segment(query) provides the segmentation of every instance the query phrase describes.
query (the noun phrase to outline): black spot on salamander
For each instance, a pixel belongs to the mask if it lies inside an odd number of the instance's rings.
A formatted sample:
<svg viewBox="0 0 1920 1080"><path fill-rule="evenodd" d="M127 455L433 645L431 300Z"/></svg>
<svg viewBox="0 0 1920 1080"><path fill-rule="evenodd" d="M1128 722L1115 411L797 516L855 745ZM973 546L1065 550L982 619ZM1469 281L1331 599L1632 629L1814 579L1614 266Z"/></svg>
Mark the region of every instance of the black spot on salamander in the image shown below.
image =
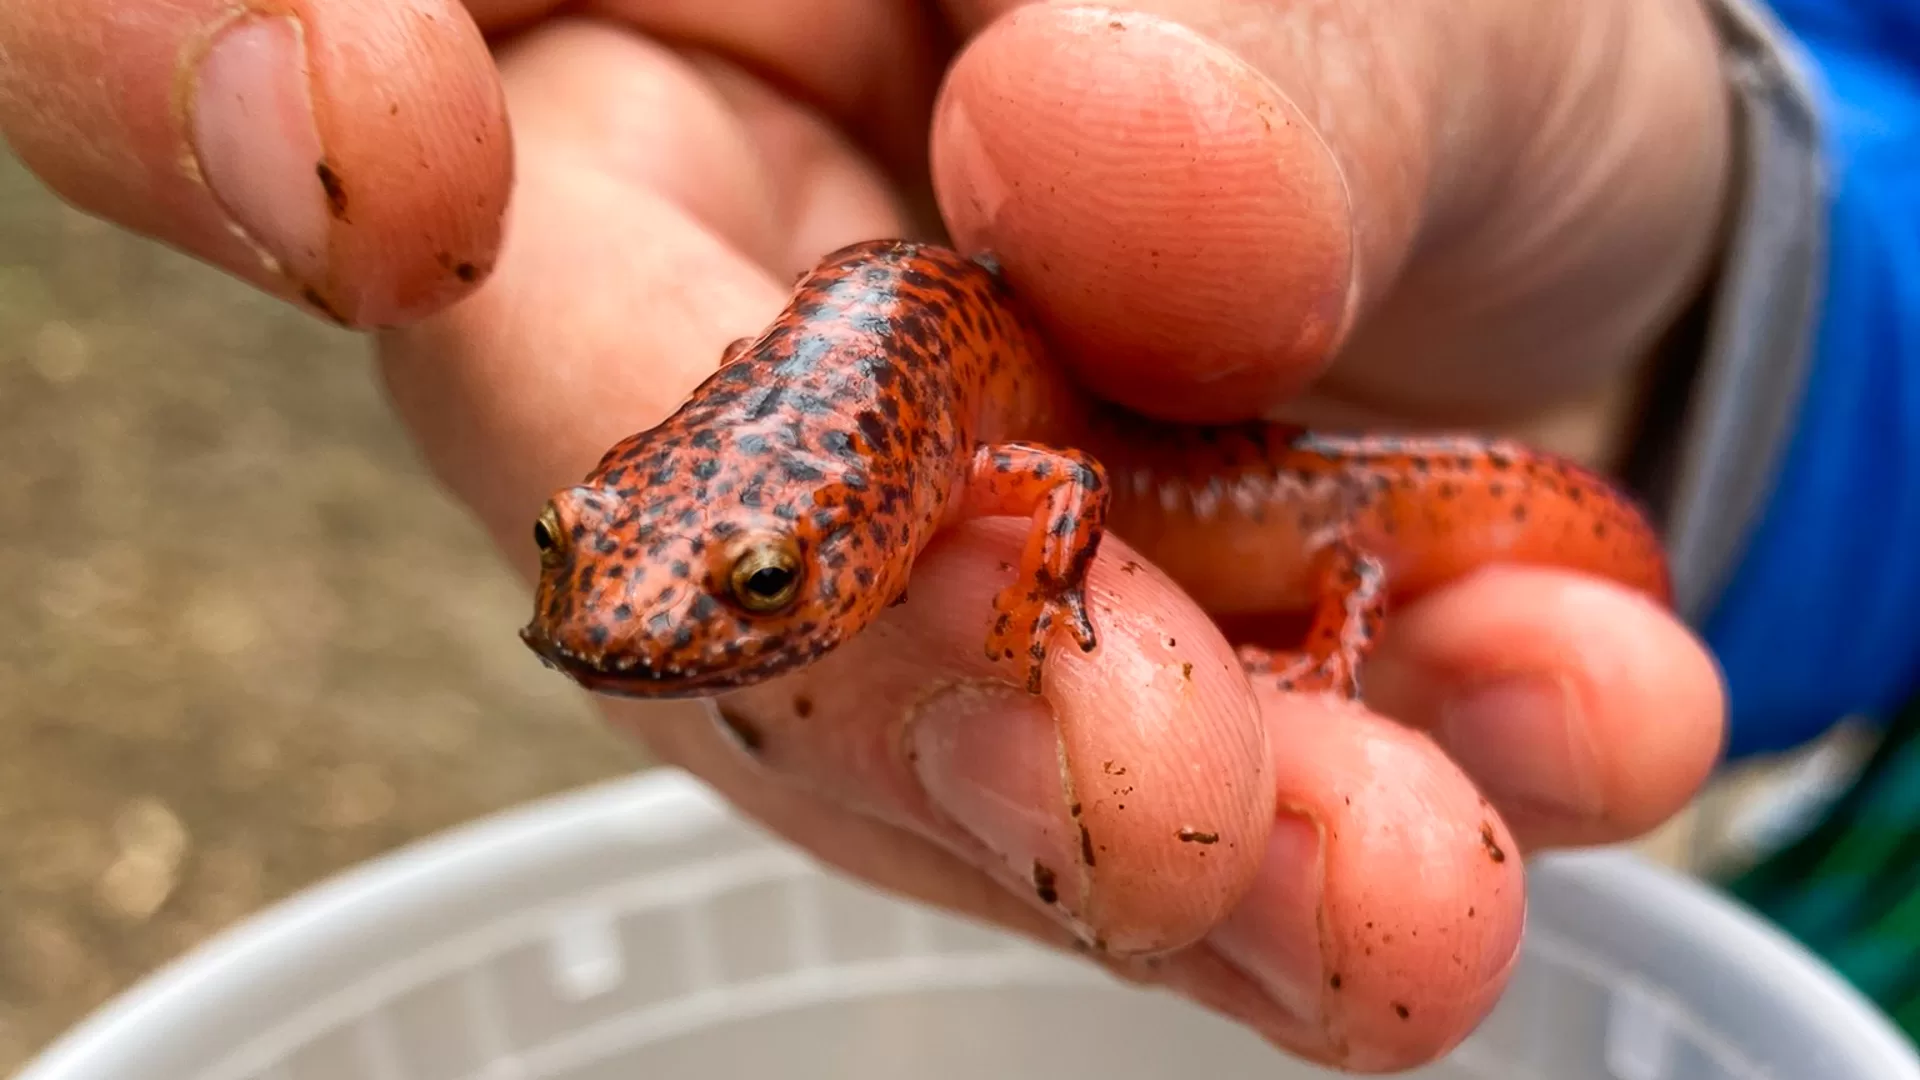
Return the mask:
<svg viewBox="0 0 1920 1080"><path fill-rule="evenodd" d="M820 447L828 453L842 457L857 459L862 456L850 435L844 431L833 429L821 433L818 438Z"/></svg>
<svg viewBox="0 0 1920 1080"><path fill-rule="evenodd" d="M613 613L615 619L623 622L632 618L633 614L633 610L630 604L623 602L615 606Z"/></svg>
<svg viewBox="0 0 1920 1080"><path fill-rule="evenodd" d="M704 622L709 619L717 612L718 602L708 595L701 593L695 597L691 605L691 614L694 619Z"/></svg>
<svg viewBox="0 0 1920 1080"><path fill-rule="evenodd" d="M790 396L790 403L798 414L805 417L816 417L831 414L835 409L835 402L832 398L815 393L804 391L797 391Z"/></svg>
<svg viewBox="0 0 1920 1080"><path fill-rule="evenodd" d="M855 420L861 434L871 446L877 450L884 450L892 441L892 433L879 415L871 410L863 410Z"/></svg>
<svg viewBox="0 0 1920 1080"><path fill-rule="evenodd" d="M454 270L455 275L462 283L471 283L477 280L479 273L478 268L472 262L462 261L455 265Z"/></svg>
<svg viewBox="0 0 1920 1080"><path fill-rule="evenodd" d="M604 625L596 624L589 627L588 634L589 638L595 646L604 646L610 637L608 629Z"/></svg>

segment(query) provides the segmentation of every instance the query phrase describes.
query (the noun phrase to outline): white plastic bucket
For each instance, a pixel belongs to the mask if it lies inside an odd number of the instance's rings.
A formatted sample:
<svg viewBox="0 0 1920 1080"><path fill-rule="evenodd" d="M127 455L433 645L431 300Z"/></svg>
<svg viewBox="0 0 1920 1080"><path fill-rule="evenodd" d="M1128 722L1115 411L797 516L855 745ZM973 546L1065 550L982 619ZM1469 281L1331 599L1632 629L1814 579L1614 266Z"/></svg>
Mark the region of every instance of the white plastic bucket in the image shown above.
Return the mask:
<svg viewBox="0 0 1920 1080"><path fill-rule="evenodd" d="M1083 961L853 885L733 816L704 786L665 769L530 806L417 845L311 890L227 933L113 1002L28 1067L18 1080L619 1080L708 1077L927 1080L1205 1077L1298 1080L1332 1075L1289 1059L1245 1032L1169 995L1120 985ZM1525 954L1510 992L1483 1028L1444 1062L1411 1075L1434 1080L1920 1080L1920 1058L1877 1011L1796 946L1701 887L1621 852L1542 858L1534 867Z"/></svg>

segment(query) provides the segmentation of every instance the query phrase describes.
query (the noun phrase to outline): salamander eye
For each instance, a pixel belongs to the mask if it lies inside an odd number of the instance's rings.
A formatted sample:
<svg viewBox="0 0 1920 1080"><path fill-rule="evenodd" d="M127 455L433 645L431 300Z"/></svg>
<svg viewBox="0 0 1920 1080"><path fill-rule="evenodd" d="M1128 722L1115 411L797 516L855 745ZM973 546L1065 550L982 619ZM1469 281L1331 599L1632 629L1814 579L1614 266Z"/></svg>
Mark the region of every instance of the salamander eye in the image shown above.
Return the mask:
<svg viewBox="0 0 1920 1080"><path fill-rule="evenodd" d="M550 502L543 509L533 527L534 542L539 551L542 565L550 567L559 561L566 551L567 534L561 523L556 509Z"/></svg>
<svg viewBox="0 0 1920 1080"><path fill-rule="evenodd" d="M729 574L729 584L735 600L747 610L759 613L771 613L786 607L797 595L800 582L799 555L790 542L778 541L757 545L744 552L733 564Z"/></svg>

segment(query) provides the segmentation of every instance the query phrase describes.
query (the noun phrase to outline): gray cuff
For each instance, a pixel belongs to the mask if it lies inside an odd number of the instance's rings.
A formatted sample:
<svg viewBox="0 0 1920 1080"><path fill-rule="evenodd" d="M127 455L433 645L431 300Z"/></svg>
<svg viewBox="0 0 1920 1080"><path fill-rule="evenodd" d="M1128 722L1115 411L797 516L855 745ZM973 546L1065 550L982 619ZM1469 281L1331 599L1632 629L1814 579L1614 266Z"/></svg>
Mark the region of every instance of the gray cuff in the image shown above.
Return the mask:
<svg viewBox="0 0 1920 1080"><path fill-rule="evenodd" d="M1667 498L1662 507L1679 613L1696 623L1708 614L1737 566L1785 455L1809 372L1825 270L1828 181L1810 68L1787 33L1755 0L1708 0L1723 45L1722 66L1736 100L1740 190L1718 282L1710 300L1705 347L1677 439L1665 464Z"/></svg>

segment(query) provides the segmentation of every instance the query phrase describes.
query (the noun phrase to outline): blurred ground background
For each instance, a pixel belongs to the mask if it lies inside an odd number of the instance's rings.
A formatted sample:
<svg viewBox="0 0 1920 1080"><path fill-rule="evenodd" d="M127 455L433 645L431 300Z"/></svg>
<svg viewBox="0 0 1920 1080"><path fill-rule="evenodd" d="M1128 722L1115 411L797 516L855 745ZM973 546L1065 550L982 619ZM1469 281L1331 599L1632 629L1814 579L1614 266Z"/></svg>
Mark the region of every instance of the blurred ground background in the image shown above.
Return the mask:
<svg viewBox="0 0 1920 1080"><path fill-rule="evenodd" d="M11 1075L40 1047L116 991L237 919L331 873L417 837L492 810L645 765L638 748L597 726L583 699L534 660L513 634L527 601L475 526L431 481L384 403L362 340L257 297L223 276L66 209L0 147L0 819L0 1075Z"/></svg>

